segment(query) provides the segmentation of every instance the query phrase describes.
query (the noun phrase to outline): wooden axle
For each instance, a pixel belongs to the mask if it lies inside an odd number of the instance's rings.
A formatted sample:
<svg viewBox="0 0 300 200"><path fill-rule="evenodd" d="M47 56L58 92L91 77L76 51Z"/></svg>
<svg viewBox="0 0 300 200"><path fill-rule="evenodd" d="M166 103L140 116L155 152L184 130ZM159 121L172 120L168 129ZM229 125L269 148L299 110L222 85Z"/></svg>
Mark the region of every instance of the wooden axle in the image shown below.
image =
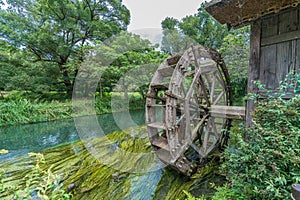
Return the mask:
<svg viewBox="0 0 300 200"><path fill-rule="evenodd" d="M231 106L221 106L213 105L209 108L209 112L212 117L224 118L231 119L238 119L245 120L246 112L246 111L245 107Z"/></svg>

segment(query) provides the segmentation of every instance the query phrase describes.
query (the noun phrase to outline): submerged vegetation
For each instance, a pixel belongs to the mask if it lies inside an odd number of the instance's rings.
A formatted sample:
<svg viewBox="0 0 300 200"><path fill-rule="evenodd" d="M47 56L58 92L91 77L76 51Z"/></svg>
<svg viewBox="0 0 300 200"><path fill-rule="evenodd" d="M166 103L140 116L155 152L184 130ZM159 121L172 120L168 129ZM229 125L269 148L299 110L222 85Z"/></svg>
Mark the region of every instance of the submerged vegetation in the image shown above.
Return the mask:
<svg viewBox="0 0 300 200"><path fill-rule="evenodd" d="M98 156L103 157L111 161L108 166L104 164L90 153L84 145L87 141L82 141L72 144L62 146L47 150L41 153L36 153L11 161L2 162L0 165L2 172L0 188L0 196L5 199L19 198L39 196L43 191L44 198L49 197L53 197L54 194L62 197L76 199L182 199L186 197L185 191L190 191L192 194L201 196L205 193L209 194L213 190L209 188L209 182L220 179L214 173L217 168L213 163L200 170L194 177L189 178L180 176L172 170L162 169L153 172L151 168L157 161L155 156L146 156L142 153L135 156L130 155L131 152L148 153L152 151L150 144L146 138L145 127L141 127L119 132L115 132L104 137L94 138L87 142L94 147L102 151L97 151ZM123 171L115 170L120 166L127 171ZM111 148L116 145L119 148ZM40 185L44 186L42 191Z"/></svg>

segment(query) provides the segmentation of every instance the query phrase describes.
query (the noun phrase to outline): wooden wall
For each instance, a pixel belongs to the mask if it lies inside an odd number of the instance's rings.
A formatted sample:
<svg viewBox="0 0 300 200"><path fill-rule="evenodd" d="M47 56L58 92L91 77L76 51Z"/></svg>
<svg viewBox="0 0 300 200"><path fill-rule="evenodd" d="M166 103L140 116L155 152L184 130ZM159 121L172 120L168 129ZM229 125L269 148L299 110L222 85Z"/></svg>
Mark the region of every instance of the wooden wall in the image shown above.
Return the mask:
<svg viewBox="0 0 300 200"><path fill-rule="evenodd" d="M284 80L287 74L293 70L300 74L300 6L294 8L288 9L276 14L269 15L252 22L251 26L250 45L250 54L248 88L248 93L256 94L259 93L263 93L266 91L259 91L256 84L252 81L259 81L266 85L268 90L274 90L279 86L280 82ZM251 116L251 112L255 110L255 106L253 100L249 99L247 102L246 119L246 127L250 127L252 123Z"/></svg>
<svg viewBox="0 0 300 200"><path fill-rule="evenodd" d="M276 89L279 85L280 81L284 80L287 74L292 71L300 72L300 6L286 10L274 15L263 17L260 22L261 30L260 52L259 79L262 83L267 85L267 89Z"/></svg>

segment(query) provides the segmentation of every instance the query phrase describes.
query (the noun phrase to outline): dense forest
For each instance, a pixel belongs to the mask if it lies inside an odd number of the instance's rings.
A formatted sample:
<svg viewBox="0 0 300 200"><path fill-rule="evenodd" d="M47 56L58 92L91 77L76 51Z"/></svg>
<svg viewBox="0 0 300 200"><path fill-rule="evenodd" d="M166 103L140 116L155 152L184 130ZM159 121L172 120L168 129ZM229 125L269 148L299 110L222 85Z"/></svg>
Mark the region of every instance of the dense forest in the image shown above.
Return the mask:
<svg viewBox="0 0 300 200"><path fill-rule="evenodd" d="M83 99L92 95L95 99L95 112L99 114L122 111L124 99L128 101L130 110L144 109L148 86L157 67L168 57L184 51L192 45L200 44L215 49L221 53L229 71L235 105L244 106L247 96L250 32L250 26L235 30L228 30L227 26L219 24L205 9L206 3L200 4L196 14L187 16L180 20L170 17L165 18L161 24L163 34L161 44L154 44L127 30L130 20L130 11L119 0L63 0L59 1L51 0L0 0L0 109L0 127L76 117L83 114L73 113L72 94ZM170 195L167 191L165 197L185 199L289 199L291 184L300 182L300 132L300 100L299 96L287 101L281 98L271 97L265 102L257 102L257 111L254 115L254 126L246 131L242 122L236 121L231 131L230 146L218 158L208 171L216 173L224 178L223 184L219 185L210 184L213 191L208 198L191 190L193 184L198 184L196 180L178 180L174 174L169 175L178 184L182 184L181 190L169 187ZM89 180L83 164L96 162L81 152L82 160L69 160L71 166L64 166L64 162L58 162L52 170L59 172L63 166L71 171L65 179L68 184L62 186L61 182L57 182L42 154L31 154L36 160L32 168L26 168L21 176L6 177L4 171L0 171L0 195L10 195L20 199L31 199L31 195L36 189L32 189L32 185L38 185L38 190L44 192L39 199L69 199L85 185ZM119 188L121 184L130 184L123 178L116 187L110 185L108 178L118 173L98 164L90 173L97 177L100 169L109 174L95 180L107 185L110 190ZM80 82L78 75L87 64L91 66L93 72L101 77L96 83L92 81ZM146 142L142 140L134 141L134 137L127 138L127 133L112 134L120 144L132 142L138 150ZM59 153L55 150L46 152L45 157L53 162L51 154L65 159L69 152L68 147ZM7 163L0 162L1 169L10 170ZM22 191L26 197L15 196L18 190ZM243 140L244 133L249 135L248 142ZM12 181L16 186L6 185L5 181ZM89 72L88 76L91 80L97 76ZM155 199L160 199L161 191L155 194ZM79 149L83 148L81 142L74 145ZM90 92L91 84L96 84L95 90ZM10 173L20 171L19 166ZM0 149L0 155L8 152ZM294 80L299 81L299 77L295 75ZM86 189L96 191L97 187ZM106 198L104 194L95 197ZM80 90L75 91L76 83ZM125 195L116 197L126 199ZM274 148L273 143L279 146ZM147 148L142 151L151 151Z"/></svg>

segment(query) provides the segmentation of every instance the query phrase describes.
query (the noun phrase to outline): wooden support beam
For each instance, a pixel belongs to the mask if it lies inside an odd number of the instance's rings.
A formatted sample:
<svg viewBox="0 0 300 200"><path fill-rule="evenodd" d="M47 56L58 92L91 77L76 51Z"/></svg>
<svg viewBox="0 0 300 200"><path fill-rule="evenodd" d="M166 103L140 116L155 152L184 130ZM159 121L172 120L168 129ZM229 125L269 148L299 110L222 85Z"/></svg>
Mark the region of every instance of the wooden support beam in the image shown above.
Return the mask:
<svg viewBox="0 0 300 200"><path fill-rule="evenodd" d="M212 105L210 109L210 115L213 117L223 118L232 119L239 119L244 120L246 115L245 114L245 107L229 106L220 106Z"/></svg>
<svg viewBox="0 0 300 200"><path fill-rule="evenodd" d="M254 21L251 26L250 43L250 60L248 74L249 78L248 79L248 94L257 94L258 90L257 85L252 81L256 81L259 80L260 70L260 55L261 35L261 19ZM249 99L247 100L246 117L246 127L250 127L252 125L251 112L253 112L255 108L255 106L253 100ZM246 135L244 139L247 139Z"/></svg>
<svg viewBox="0 0 300 200"><path fill-rule="evenodd" d="M261 41L261 46L267 46L269 45L281 43L289 41L294 40L300 39L300 30L298 30L296 31L290 32L278 35L272 36L271 37L263 38Z"/></svg>

